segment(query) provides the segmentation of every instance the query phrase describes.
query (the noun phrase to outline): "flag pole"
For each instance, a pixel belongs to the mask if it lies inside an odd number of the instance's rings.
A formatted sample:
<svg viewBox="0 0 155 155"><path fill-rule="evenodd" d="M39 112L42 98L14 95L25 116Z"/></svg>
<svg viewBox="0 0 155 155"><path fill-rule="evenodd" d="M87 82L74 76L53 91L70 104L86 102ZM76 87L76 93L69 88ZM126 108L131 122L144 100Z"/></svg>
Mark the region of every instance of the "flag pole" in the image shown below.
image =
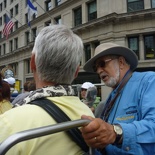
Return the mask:
<svg viewBox="0 0 155 155"><path fill-rule="evenodd" d="M55 21L56 24L58 24L55 19L51 17L49 13L39 4L38 3L36 0L35 3L37 3L37 4L44 12L46 14L50 17L50 19Z"/></svg>
<svg viewBox="0 0 155 155"><path fill-rule="evenodd" d="M23 26L21 22L20 24L19 20L17 20L13 15L12 17L17 21L18 21L20 25ZM7 13L9 13L9 16L10 14L11 13L6 10Z"/></svg>

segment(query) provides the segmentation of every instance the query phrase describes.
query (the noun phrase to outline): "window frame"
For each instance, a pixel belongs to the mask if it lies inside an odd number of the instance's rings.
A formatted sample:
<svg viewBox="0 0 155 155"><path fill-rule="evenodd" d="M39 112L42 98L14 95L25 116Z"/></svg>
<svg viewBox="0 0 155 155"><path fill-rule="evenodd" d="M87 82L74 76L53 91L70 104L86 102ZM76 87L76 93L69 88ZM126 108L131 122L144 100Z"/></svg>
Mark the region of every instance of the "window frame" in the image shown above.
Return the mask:
<svg viewBox="0 0 155 155"><path fill-rule="evenodd" d="M19 6L17 5L19 4L15 5L15 15L18 15L19 11Z"/></svg>
<svg viewBox="0 0 155 155"><path fill-rule="evenodd" d="M55 16L54 20L56 24L62 24L62 20L61 15L56 17Z"/></svg>
<svg viewBox="0 0 155 155"><path fill-rule="evenodd" d="M46 0L45 3L45 10L48 11L52 9L52 4L51 0Z"/></svg>
<svg viewBox="0 0 155 155"><path fill-rule="evenodd" d="M84 45L84 50L85 58L84 62L87 62L91 57L91 45L89 43Z"/></svg>
<svg viewBox="0 0 155 155"><path fill-rule="evenodd" d="M94 0L88 3L87 4L87 9L88 21L90 21L96 19L97 19L97 2L98 1ZM89 12L91 12L91 8L94 4L96 8L96 11L95 11L91 13Z"/></svg>
<svg viewBox="0 0 155 155"><path fill-rule="evenodd" d="M74 26L77 26L82 24L82 6L80 6L78 7L73 10L74 14ZM79 12L78 13L78 11L79 11Z"/></svg>
<svg viewBox="0 0 155 155"><path fill-rule="evenodd" d="M142 36L144 37L144 55L145 53L144 57L145 55L145 60L155 59L155 34L149 34L151 35L146 35ZM147 53L146 44L146 37L152 37L153 38L152 43L152 47L150 47L148 48L152 48L150 52L149 50ZM150 39L149 42L148 40L149 44L151 43Z"/></svg>
<svg viewBox="0 0 155 155"><path fill-rule="evenodd" d="M127 12L132 12L137 11L144 10L144 0L127 0ZM132 9L134 10L129 10L129 7L131 7L132 4L134 7L136 7L136 5L134 6L134 4L137 4L137 7L138 5L139 7L142 2L142 7L140 8L135 9L131 8ZM129 2L130 1L132 2Z"/></svg>
<svg viewBox="0 0 155 155"><path fill-rule="evenodd" d="M128 46L130 49L134 51L138 58L139 60L140 56L139 53L140 55L139 47L139 36L131 36L129 37L128 38ZM137 39L137 44L136 42L137 50L136 52L131 46L130 41L130 40L133 39Z"/></svg>

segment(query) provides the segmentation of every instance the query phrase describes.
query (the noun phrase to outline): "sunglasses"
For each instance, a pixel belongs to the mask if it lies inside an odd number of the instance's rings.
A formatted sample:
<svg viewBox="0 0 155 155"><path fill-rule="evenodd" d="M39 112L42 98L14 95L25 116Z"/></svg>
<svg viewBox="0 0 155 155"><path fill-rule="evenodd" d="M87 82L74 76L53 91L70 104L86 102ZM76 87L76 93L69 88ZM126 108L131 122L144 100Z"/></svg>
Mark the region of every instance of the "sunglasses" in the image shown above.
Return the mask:
<svg viewBox="0 0 155 155"><path fill-rule="evenodd" d="M87 91L87 89L81 88L81 91Z"/></svg>
<svg viewBox="0 0 155 155"><path fill-rule="evenodd" d="M106 60L101 60L94 64L93 68L94 72L97 72L98 67L100 67L104 68L106 65L106 63L112 61L114 59L108 59Z"/></svg>

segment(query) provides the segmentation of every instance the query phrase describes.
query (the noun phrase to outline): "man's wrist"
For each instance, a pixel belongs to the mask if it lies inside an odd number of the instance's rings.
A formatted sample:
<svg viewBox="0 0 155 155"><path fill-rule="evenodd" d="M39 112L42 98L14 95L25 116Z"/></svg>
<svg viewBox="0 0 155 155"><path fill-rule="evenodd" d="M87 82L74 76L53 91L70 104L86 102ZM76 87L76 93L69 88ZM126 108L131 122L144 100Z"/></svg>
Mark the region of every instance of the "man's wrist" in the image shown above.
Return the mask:
<svg viewBox="0 0 155 155"><path fill-rule="evenodd" d="M123 132L122 127L118 124L113 124L114 131L116 135L116 138L113 144L115 144L113 145L117 144L115 145L122 144L123 136Z"/></svg>

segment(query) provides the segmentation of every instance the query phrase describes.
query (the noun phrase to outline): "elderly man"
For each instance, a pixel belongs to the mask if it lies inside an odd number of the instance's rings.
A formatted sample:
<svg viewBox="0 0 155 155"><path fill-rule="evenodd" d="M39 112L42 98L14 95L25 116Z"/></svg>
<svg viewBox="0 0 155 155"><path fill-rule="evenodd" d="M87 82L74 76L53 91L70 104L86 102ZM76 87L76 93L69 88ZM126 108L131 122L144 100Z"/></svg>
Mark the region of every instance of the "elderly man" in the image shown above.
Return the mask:
<svg viewBox="0 0 155 155"><path fill-rule="evenodd" d="M25 105L14 108L10 110L4 114L0 116L0 126L1 130L0 135L0 140L1 142L11 135L17 132L29 129L55 124L56 122L46 111L38 106L31 104L27 104L30 102L34 102L35 99L45 98L57 105L61 110L65 112L68 117L72 120L80 119L81 115L85 114L93 116L91 110L84 104L80 100L78 96L74 96L74 92L71 86L72 81L77 76L79 69L80 62L83 52L83 44L81 39L68 28L63 25L51 25L53 26L48 26L42 29L36 38L32 53L31 60L31 66L36 84L36 90L28 96L25 100ZM7 155L44 155L42 154L51 155L70 155L81 154L84 152L72 139L65 131L60 133L54 134L46 136L23 142L15 146L8 151Z"/></svg>
<svg viewBox="0 0 155 155"><path fill-rule="evenodd" d="M85 140L88 145L92 147L97 148L104 154L109 155L155 155L155 103L154 105L155 97L154 93L155 89L155 72L145 72L141 73L137 72L134 72L134 70L137 66L138 62L137 57L133 51L125 47L112 43L103 43L96 48L94 57L87 62L84 67L86 71L98 73L100 77L107 86L113 88L113 90L107 99L106 103L104 107L100 118L93 118L89 116L83 115L82 118L86 118L92 120L90 124L82 128L81 131Z"/></svg>

